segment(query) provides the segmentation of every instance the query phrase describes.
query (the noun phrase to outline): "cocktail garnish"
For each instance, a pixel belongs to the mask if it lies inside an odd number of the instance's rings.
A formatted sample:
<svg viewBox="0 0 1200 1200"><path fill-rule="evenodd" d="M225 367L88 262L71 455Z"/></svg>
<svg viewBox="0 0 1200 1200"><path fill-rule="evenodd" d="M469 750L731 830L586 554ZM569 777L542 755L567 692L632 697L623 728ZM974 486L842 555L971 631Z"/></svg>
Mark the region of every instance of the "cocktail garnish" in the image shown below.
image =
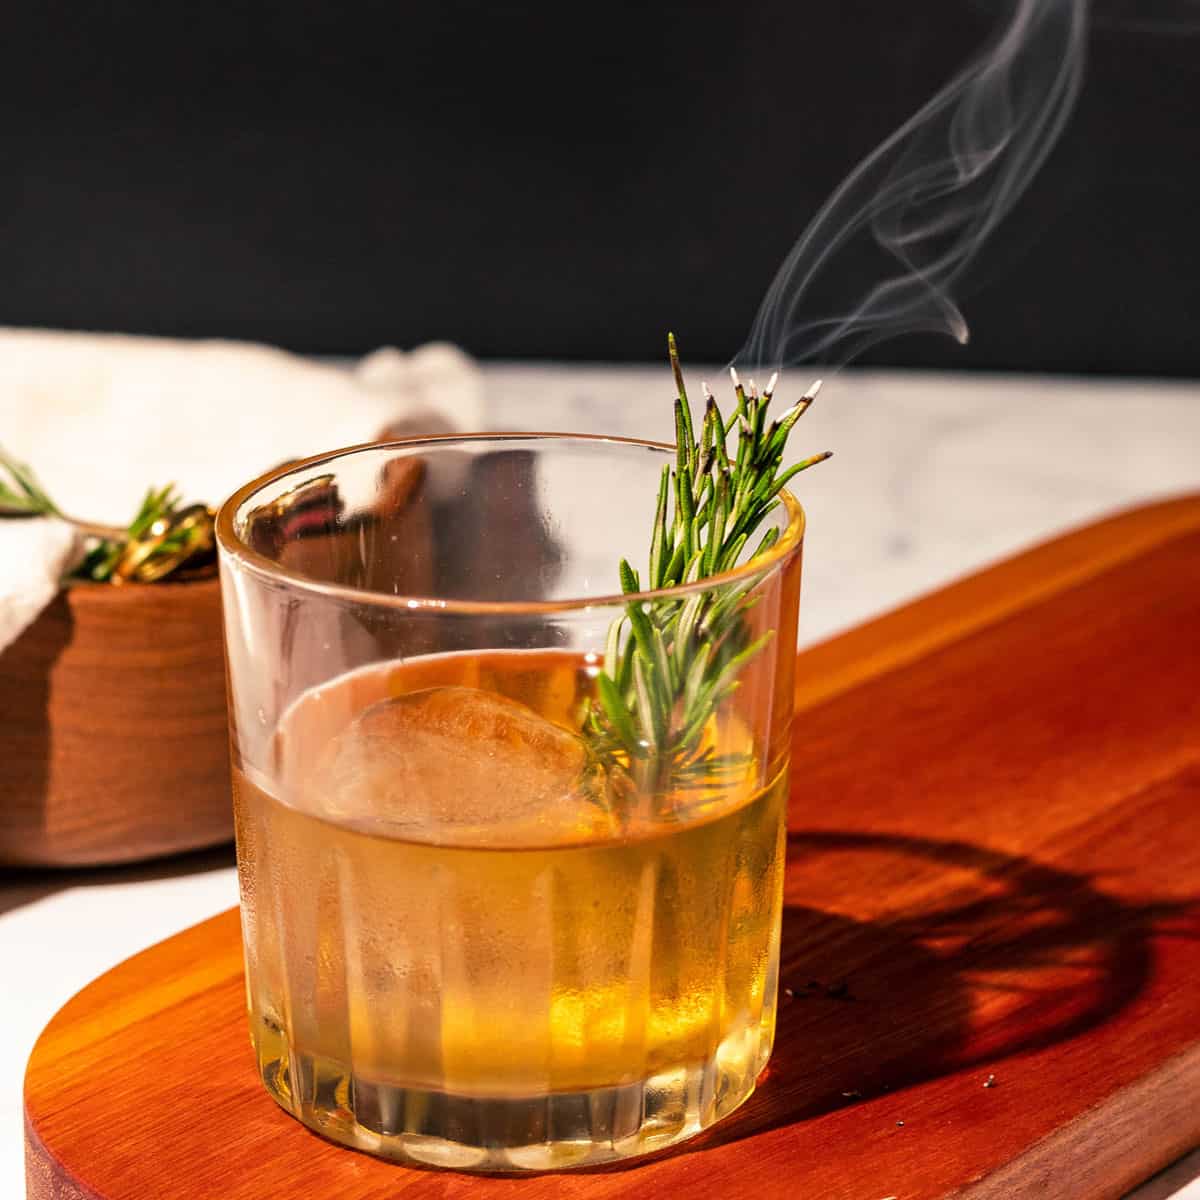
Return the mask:
<svg viewBox="0 0 1200 1200"><path fill-rule="evenodd" d="M609 629L605 659L583 730L611 774L626 775L642 794L665 794L681 787L714 784L745 769L745 754L720 754L703 740L711 714L737 689L739 674L773 637L772 631L754 639L746 615L755 600L749 593L761 577L755 575L677 596L631 601ZM780 491L799 473L831 456L827 450L782 469L788 437L821 388L818 379L795 404L767 425L767 413L779 376L775 373L760 396L752 379L744 387L734 367L730 372L737 403L728 423L706 384L704 414L697 439L673 333L667 339L675 386L676 464L662 469L645 578L624 558L619 565L620 585L625 595L673 588L713 577L769 554L781 534L777 525L767 530L748 555L746 549L765 520L778 508ZM727 439L736 426L736 449L730 454Z"/></svg>

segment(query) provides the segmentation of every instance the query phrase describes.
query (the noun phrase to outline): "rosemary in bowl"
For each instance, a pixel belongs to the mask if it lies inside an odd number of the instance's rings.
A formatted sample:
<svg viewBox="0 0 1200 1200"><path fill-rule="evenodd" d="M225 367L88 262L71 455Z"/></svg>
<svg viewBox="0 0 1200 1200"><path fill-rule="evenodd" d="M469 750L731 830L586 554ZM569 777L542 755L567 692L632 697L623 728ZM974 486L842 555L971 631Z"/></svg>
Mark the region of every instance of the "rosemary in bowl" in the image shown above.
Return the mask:
<svg viewBox="0 0 1200 1200"><path fill-rule="evenodd" d="M771 631L754 640L747 617L754 575L737 585L694 591L685 596L631 601L610 627L604 661L583 730L612 778L625 775L641 793L663 793L699 782L715 782L744 768L744 754L722 755L704 744L703 733L711 715L738 687L738 675L774 635ZM827 450L784 469L783 462L789 435L818 392L819 380L796 403L768 424L768 411L778 379L775 373L760 396L752 380L744 387L735 368L730 371L736 402L728 421L705 384L705 410L697 436L673 334L668 336L668 350L675 383L676 463L662 468L645 577L624 558L619 567L621 589L627 596L699 582L766 555L779 539L778 526L758 532L780 503L780 493L797 474L832 456Z"/></svg>
<svg viewBox="0 0 1200 1200"><path fill-rule="evenodd" d="M71 579L118 584L129 582L154 582L180 572L215 574L214 513L204 504L182 504L174 485L149 489L129 526L111 526L67 516L45 491L31 469L0 449L0 517L52 516L72 524L88 542L84 556L71 573Z"/></svg>

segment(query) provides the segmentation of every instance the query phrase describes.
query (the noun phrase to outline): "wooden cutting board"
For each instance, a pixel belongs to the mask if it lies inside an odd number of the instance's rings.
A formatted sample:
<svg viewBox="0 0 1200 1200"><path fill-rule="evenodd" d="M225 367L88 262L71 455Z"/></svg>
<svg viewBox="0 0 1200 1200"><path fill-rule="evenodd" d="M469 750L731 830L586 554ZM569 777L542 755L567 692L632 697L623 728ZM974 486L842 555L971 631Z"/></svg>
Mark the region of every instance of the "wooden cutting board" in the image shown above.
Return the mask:
<svg viewBox="0 0 1200 1200"><path fill-rule="evenodd" d="M147 950L90 985L59 1012L38 1041L25 1078L30 1198L241 1200L252 1197L540 1197L706 1195L864 1200L1027 1196L1064 1200L1116 1197L1200 1140L1200 496L1137 510L1057 540L802 654L791 807L778 1047L754 1097L728 1121L689 1144L632 1167L512 1179L399 1168L321 1141L279 1110L258 1084L248 1044L236 912L226 913Z"/></svg>

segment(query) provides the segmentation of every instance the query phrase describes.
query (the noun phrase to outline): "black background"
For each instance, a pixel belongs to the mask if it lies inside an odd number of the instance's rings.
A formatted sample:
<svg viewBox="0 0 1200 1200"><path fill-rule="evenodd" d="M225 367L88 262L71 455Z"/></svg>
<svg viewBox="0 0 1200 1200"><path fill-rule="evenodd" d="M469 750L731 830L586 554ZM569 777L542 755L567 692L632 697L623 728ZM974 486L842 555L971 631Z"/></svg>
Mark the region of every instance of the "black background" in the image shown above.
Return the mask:
<svg viewBox="0 0 1200 1200"><path fill-rule="evenodd" d="M344 352L448 336L479 355L656 360L669 325L693 361L726 359L738 349L772 273L822 200L852 166L937 89L988 36L989 5L950 0L665 5L318 4L307 0L248 0L239 6L53 3L6 7L0 51L0 322L265 340L308 352ZM928 334L891 341L868 356L874 363L1200 375L1200 38L1104 28L1093 33L1085 88L1071 124L1042 172L978 264L964 307L974 334L968 348Z"/></svg>

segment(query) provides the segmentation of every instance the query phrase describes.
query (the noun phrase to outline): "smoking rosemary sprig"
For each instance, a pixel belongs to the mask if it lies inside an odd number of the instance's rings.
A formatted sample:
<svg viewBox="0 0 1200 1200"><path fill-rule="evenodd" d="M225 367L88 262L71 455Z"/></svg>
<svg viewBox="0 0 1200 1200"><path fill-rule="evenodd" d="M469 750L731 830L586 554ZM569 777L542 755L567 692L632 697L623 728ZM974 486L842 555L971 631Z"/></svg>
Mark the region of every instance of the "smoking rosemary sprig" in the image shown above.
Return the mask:
<svg viewBox="0 0 1200 1200"><path fill-rule="evenodd" d="M745 614L754 601L746 594L757 580L752 579L682 597L630 603L609 629L605 659L585 726L598 755L610 769L626 772L641 792L659 793L700 780L713 782L745 765L741 756L721 756L702 746L705 725L716 708L736 689L740 672L774 635L770 632L754 641ZM623 594L670 588L714 576L766 554L778 542L779 527L770 528L747 557L744 551L761 525L780 504L779 493L796 474L831 456L827 451L782 470L787 438L820 389L817 381L796 404L767 425L767 413L778 377L774 374L760 397L752 380L746 388L731 368L736 405L728 422L705 384L705 411L697 437L673 335L668 335L668 350L675 383L676 461L662 468L645 578L624 558L618 570ZM731 455L728 442L735 431L737 443Z"/></svg>
<svg viewBox="0 0 1200 1200"><path fill-rule="evenodd" d="M202 504L182 506L174 485L148 490L134 519L126 528L77 519L64 513L42 487L33 471L0 448L0 516L54 516L75 526L90 542L87 552L72 577L101 582L155 582L185 565L192 568L210 562L214 548L213 513Z"/></svg>

